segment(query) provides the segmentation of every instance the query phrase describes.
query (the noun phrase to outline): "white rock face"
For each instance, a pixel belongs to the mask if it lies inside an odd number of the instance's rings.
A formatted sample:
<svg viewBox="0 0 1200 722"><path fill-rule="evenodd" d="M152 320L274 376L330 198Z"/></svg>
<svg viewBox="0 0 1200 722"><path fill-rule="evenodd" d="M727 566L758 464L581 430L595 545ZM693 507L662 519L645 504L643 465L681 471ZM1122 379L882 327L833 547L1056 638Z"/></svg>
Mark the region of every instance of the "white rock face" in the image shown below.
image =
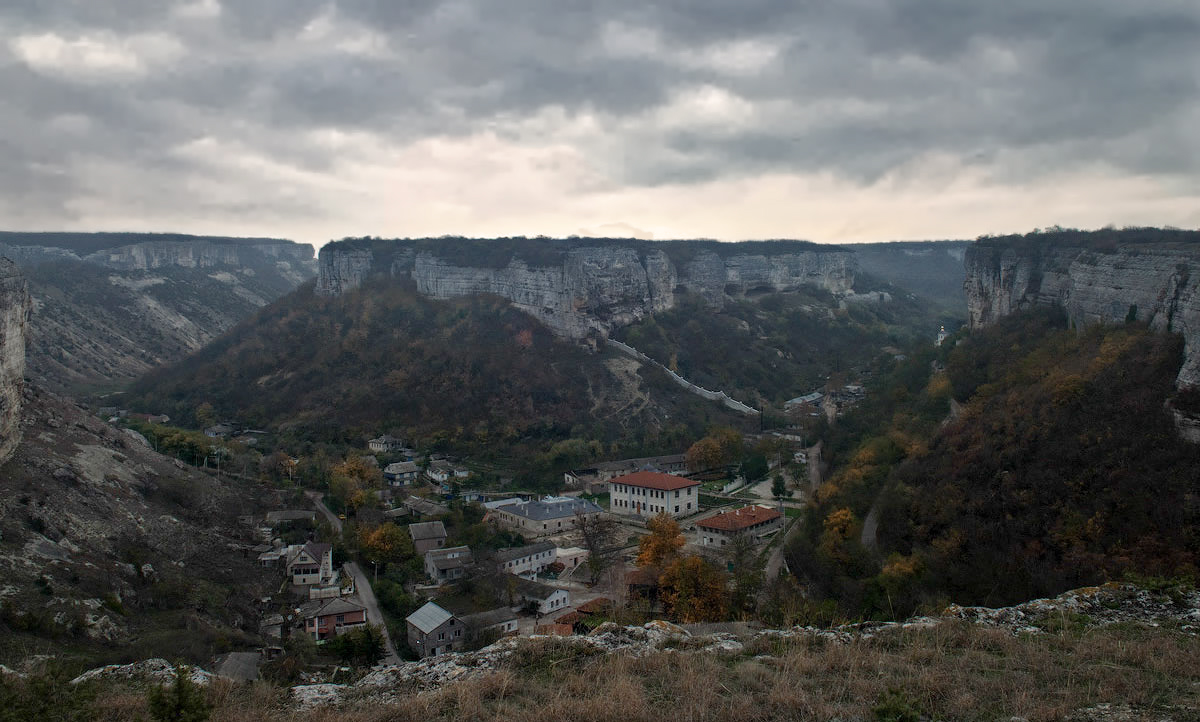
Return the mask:
<svg viewBox="0 0 1200 722"><path fill-rule="evenodd" d="M358 286L371 274L410 277L421 294L442 299L479 294L499 295L544 323L557 334L569 338L582 338L592 335L607 336L612 330L675 306L677 287L699 294L719 308L728 292L738 294L759 290L786 291L813 284L839 295L851 291L856 265L852 251L797 251L774 254L740 254L724 259L712 251L701 251L679 271L663 250L651 249L644 252L625 246L580 247L566 250L559 265L532 266L517 257L501 268L462 265L448 261L427 250L415 254L399 240L386 260L372 251L329 245L321 250L316 293L336 296Z"/></svg>
<svg viewBox="0 0 1200 722"><path fill-rule="evenodd" d="M1148 323L1153 329L1178 332L1185 338L1185 358L1176 380L1179 387L1200 385L1200 249L1159 248L1143 245L1120 247L1114 252L1105 253L1079 248L1047 248L1030 251L1011 248L976 245L968 249L965 258L966 277L965 286L971 327L983 327L1014 311L1038 305L1056 305L1064 308L1072 324L1119 323L1131 318Z"/></svg>
<svg viewBox="0 0 1200 722"><path fill-rule="evenodd" d="M20 417L26 363L25 358L27 331L31 308L31 301L26 282L12 262L6 258L0 258L0 463L7 461L21 440Z"/></svg>

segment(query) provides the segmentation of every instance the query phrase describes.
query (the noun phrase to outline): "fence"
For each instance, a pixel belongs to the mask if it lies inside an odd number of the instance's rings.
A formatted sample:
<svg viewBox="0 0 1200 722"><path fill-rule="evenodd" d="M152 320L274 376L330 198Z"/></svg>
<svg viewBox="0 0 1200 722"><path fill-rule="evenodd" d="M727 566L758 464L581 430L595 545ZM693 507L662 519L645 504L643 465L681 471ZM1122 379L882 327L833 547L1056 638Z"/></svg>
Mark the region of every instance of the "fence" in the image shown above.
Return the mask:
<svg viewBox="0 0 1200 722"><path fill-rule="evenodd" d="M695 394L712 401L716 401L733 410L742 413L757 416L760 412L752 407L730 397L724 391L713 391L705 389L685 379L662 364L650 358L643 353L632 347L614 339L608 338L606 342L626 354L634 358L656 366L668 374L676 383Z"/></svg>

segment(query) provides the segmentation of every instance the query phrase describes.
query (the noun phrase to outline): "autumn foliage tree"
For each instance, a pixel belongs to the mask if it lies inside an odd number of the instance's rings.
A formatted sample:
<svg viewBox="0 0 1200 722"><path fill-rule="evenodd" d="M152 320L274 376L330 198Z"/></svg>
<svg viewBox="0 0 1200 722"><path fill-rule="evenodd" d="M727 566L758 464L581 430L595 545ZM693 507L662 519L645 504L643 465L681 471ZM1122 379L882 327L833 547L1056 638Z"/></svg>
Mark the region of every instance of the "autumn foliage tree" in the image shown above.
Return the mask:
<svg viewBox="0 0 1200 722"><path fill-rule="evenodd" d="M366 504L369 497L369 493L380 488L382 484L382 473L376 466L372 466L357 456L350 456L331 470L330 493L347 508L356 509Z"/></svg>
<svg viewBox="0 0 1200 722"><path fill-rule="evenodd" d="M695 555L675 559L664 571L660 578L660 597L670 615L680 622L687 623L725 620L728 616L728 596L726 575L701 557Z"/></svg>
<svg viewBox="0 0 1200 722"><path fill-rule="evenodd" d="M637 560L639 566L660 566L674 558L685 542L678 523L663 511L648 521L647 526L650 533L639 540L639 552Z"/></svg>
<svg viewBox="0 0 1200 722"><path fill-rule="evenodd" d="M411 539L408 532L390 521L373 528L359 527L359 546L365 560L374 564L386 564L392 562L402 561L413 556L415 552Z"/></svg>

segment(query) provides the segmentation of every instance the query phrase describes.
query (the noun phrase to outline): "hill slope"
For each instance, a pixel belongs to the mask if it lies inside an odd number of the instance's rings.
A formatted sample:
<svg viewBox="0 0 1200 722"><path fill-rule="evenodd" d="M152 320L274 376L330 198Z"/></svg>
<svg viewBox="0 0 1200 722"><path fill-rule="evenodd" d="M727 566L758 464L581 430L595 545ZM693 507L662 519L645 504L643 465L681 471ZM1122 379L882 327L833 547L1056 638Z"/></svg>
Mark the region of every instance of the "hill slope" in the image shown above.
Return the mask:
<svg viewBox="0 0 1200 722"><path fill-rule="evenodd" d="M818 502L790 559L818 589L856 612L888 615L938 600L998 605L1131 574L1195 576L1200 560L1200 448L1179 438L1166 403L1176 394L1173 382L1181 362L1181 339L1134 325L1068 331L1062 313L1015 314L967 337L954 350L940 350L947 372L930 374L930 356L899 367L829 439L840 470L817 494ZM962 404L961 413L944 423L952 398ZM877 539L870 531L872 517L878 524Z"/></svg>
<svg viewBox="0 0 1200 722"><path fill-rule="evenodd" d="M245 239L156 234L8 233L0 233L0 254L16 261L29 281L35 307L28 340L29 375L53 389L81 392L118 387L155 366L181 359L268 302L288 292L316 273L311 247L278 239Z"/></svg>
<svg viewBox="0 0 1200 722"><path fill-rule="evenodd" d="M470 451L525 443L534 449L571 436L623 442L634 448L677 448L710 423L734 423L739 418L719 405L683 393L662 374L609 350L596 353L557 338L533 318L494 296L436 301L389 280L376 280L334 298L316 295L309 285L268 307L183 362L147 375L131 387L132 402L187 421L200 403L211 402L218 414L283 431L294 439L361 443L365 435L388 429L430 442L439 440Z"/></svg>
<svg viewBox="0 0 1200 722"><path fill-rule="evenodd" d="M210 477L154 452L144 440L103 423L70 401L31 385L25 386L22 415L23 442L0 471L0 664L12 664L33 654L48 653L96 662L116 662L160 654L204 664L218 640L252 642L257 632L254 601L276 582L239 549L254 544L252 530L239 525L238 516L259 510L261 491Z"/></svg>

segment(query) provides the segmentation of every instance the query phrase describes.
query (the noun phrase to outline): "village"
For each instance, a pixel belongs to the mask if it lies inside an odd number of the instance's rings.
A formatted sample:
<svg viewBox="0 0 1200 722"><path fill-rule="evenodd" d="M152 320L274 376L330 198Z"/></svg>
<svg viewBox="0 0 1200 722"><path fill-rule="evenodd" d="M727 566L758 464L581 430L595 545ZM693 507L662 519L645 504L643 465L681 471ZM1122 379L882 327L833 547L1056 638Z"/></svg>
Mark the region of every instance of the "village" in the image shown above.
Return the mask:
<svg viewBox="0 0 1200 722"><path fill-rule="evenodd" d="M566 471L558 494L472 489L472 469L449 458L424 458L397 438L385 435L369 440L368 451L347 464L365 477L380 480L366 504L357 490L357 508L339 508L339 498L310 490L305 497L311 507L269 511L258 530L263 543L253 549L261 566L281 576L278 594L265 602L260 628L265 641L258 664L285 658L299 636L339 651L343 659L385 664L480 648L506 635L583 635L605 621L661 615L667 602L659 586L671 559L695 559L724 575L778 573L784 530L799 514L807 484L782 477L804 468L805 450L783 454L768 464L776 479L727 481L722 469L699 474L684 454L618 460ZM357 560L344 551L345 540L354 534L361 542ZM373 467L376 456L398 460Z"/></svg>

